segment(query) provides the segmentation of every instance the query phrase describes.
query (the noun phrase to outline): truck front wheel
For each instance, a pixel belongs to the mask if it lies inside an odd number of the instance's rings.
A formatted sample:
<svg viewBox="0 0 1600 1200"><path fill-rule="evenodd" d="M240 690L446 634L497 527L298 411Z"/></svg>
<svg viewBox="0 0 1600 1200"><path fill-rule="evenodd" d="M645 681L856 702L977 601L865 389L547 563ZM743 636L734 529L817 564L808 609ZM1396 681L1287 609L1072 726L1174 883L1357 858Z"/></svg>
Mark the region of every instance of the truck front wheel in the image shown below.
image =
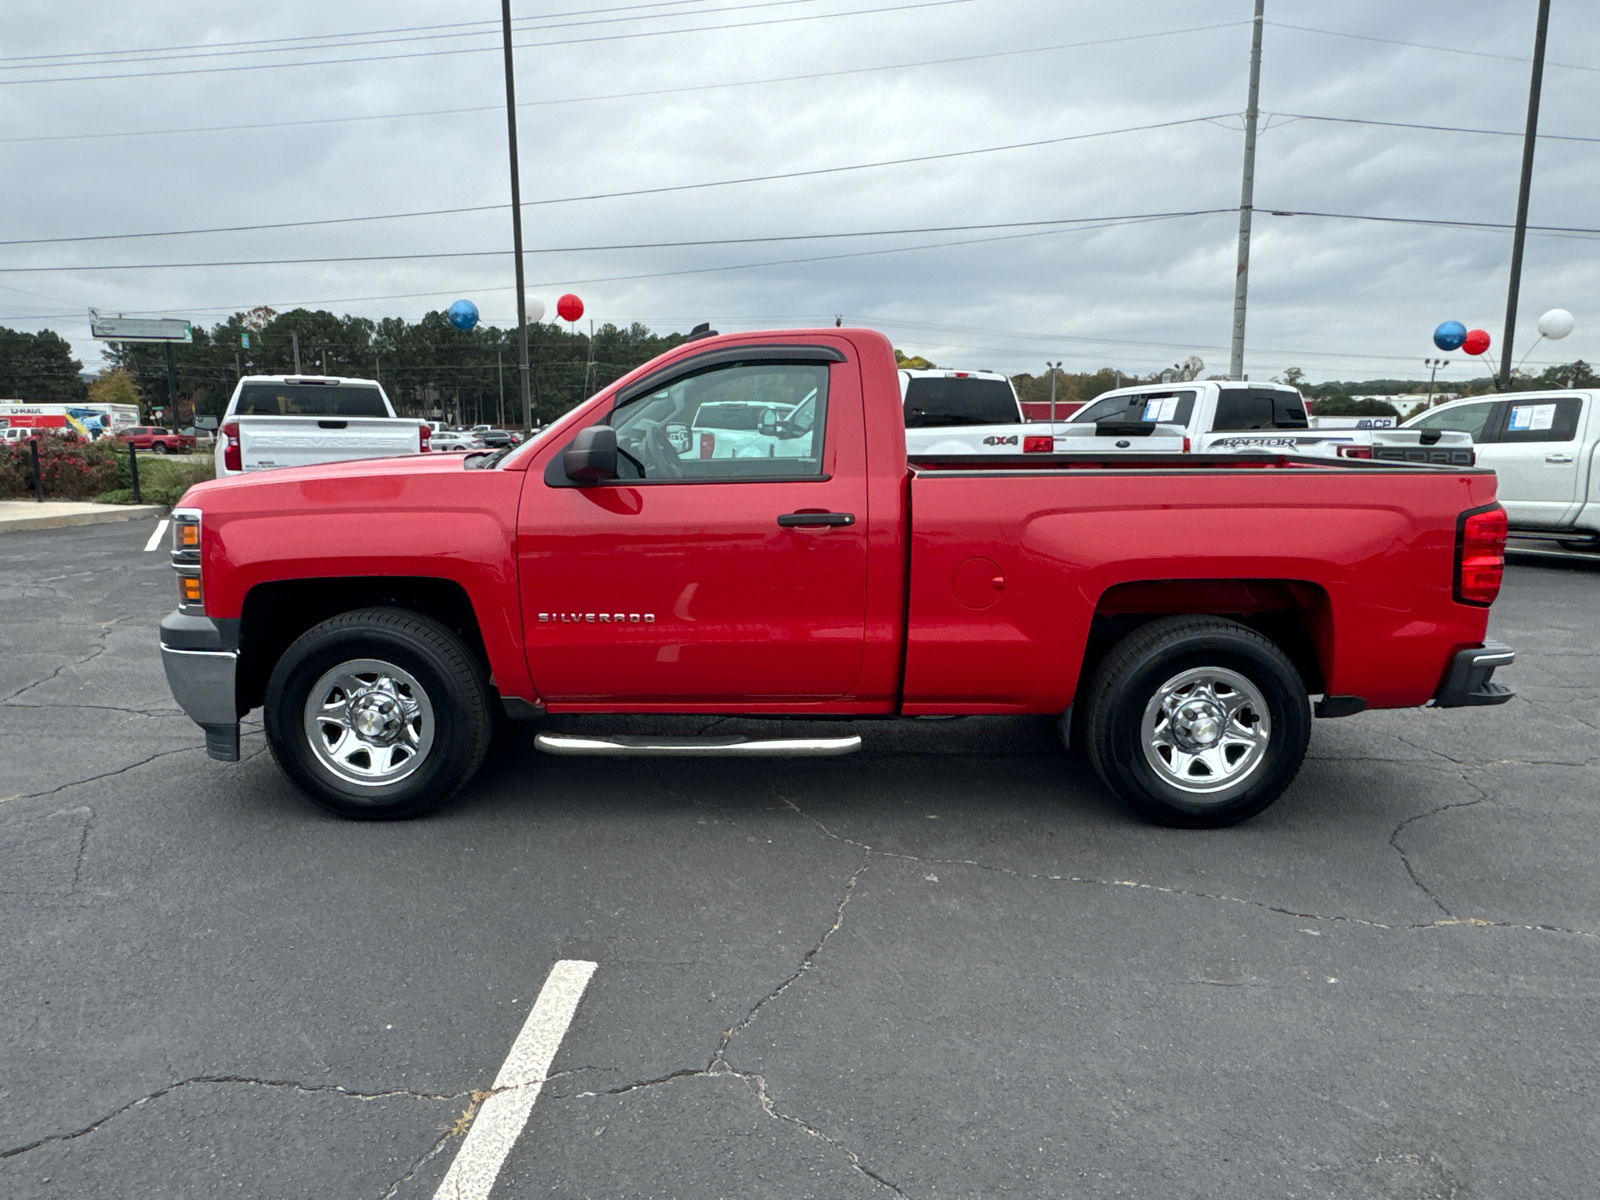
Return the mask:
<svg viewBox="0 0 1600 1200"><path fill-rule="evenodd" d="M349 819L398 819L418 816L437 808L473 776L486 754L493 725L490 690L481 668L461 639L443 625L406 610L376 608L343 613L314 627L291 644L270 675L265 697L265 731L275 759L295 784L320 806Z"/></svg>
<svg viewBox="0 0 1600 1200"><path fill-rule="evenodd" d="M1162 825L1186 828L1217 828L1240 822L1264 810L1290 785L1301 767L1310 737L1310 706L1305 684L1289 659L1272 641L1236 622L1215 616L1161 618L1129 635L1105 657L1090 686L1084 726L1087 756L1106 785L1136 813Z"/></svg>

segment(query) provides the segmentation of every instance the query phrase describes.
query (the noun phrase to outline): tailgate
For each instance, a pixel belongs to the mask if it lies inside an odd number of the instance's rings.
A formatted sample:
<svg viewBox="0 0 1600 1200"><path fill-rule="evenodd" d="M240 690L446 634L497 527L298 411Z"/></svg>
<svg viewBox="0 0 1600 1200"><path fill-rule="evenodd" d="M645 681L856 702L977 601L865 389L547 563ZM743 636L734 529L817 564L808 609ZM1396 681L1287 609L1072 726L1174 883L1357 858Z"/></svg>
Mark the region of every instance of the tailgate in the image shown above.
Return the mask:
<svg viewBox="0 0 1600 1200"><path fill-rule="evenodd" d="M242 470L248 471L407 455L420 452L420 422L402 418L323 418L307 417L238 417Z"/></svg>

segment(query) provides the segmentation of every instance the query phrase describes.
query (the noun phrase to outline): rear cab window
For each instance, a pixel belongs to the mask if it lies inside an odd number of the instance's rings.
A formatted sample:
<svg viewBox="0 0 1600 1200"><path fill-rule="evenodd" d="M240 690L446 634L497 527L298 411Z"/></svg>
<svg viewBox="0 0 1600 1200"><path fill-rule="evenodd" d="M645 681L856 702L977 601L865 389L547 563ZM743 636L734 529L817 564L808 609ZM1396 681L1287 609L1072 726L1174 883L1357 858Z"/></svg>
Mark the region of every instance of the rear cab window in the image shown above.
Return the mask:
<svg viewBox="0 0 1600 1200"><path fill-rule="evenodd" d="M1285 390L1266 388L1221 388L1219 392L1213 432L1236 432L1278 429L1304 429L1309 426L1303 403L1298 394Z"/></svg>
<svg viewBox="0 0 1600 1200"><path fill-rule="evenodd" d="M1022 418L1011 384L1005 380L970 377L922 377L911 379L907 384L903 407L906 428L924 428L973 425L1018 424Z"/></svg>
<svg viewBox="0 0 1600 1200"><path fill-rule="evenodd" d="M368 385L340 385L254 382L243 385L234 412L239 416L385 417L389 415L379 388Z"/></svg>

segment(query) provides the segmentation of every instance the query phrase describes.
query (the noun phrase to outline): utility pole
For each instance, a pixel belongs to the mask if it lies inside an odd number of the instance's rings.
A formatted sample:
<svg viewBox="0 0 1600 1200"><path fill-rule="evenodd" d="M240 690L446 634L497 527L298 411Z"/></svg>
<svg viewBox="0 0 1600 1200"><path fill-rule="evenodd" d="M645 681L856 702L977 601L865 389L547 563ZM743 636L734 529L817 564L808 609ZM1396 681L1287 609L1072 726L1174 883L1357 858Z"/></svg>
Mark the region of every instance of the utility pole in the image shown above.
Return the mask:
<svg viewBox="0 0 1600 1200"><path fill-rule="evenodd" d="M1245 149L1241 197L1233 323L1229 378L1242 379L1248 284L1249 253L1253 207L1253 188L1255 165L1262 38L1264 19L1264 0L1255 0L1249 85L1245 123Z"/></svg>
<svg viewBox="0 0 1600 1200"><path fill-rule="evenodd" d="M1527 217L1533 165L1547 36L1550 0L1539 0L1516 220L1512 253L1501 370L1497 383L1498 391L1510 390L1513 357L1513 338L1518 305Z"/></svg>
<svg viewBox="0 0 1600 1200"><path fill-rule="evenodd" d="M294 374L301 375L301 368L299 344L297 331L291 331L291 335L293 351Z"/></svg>
<svg viewBox="0 0 1600 1200"><path fill-rule="evenodd" d="M1436 374L1438 369L1449 366L1449 359L1425 358L1424 365L1430 367L1430 381L1428 395L1423 409L1430 409L1433 405L1433 398Z"/></svg>
<svg viewBox="0 0 1600 1200"><path fill-rule="evenodd" d="M510 0L502 0L502 15L509 149L517 311L519 334L519 368L524 434L531 434L531 417L529 361L520 195L519 163L517 146L516 115Z"/></svg>
<svg viewBox="0 0 1600 1200"><path fill-rule="evenodd" d="M1053 363L1047 363L1051 376L1050 421L1054 426L1057 415L1057 382L1062 362L1058 361Z"/></svg>
<svg viewBox="0 0 1600 1200"><path fill-rule="evenodd" d="M505 399L503 365L503 352L502 348L497 348L497 366L499 378L499 427L503 428L505 423Z"/></svg>

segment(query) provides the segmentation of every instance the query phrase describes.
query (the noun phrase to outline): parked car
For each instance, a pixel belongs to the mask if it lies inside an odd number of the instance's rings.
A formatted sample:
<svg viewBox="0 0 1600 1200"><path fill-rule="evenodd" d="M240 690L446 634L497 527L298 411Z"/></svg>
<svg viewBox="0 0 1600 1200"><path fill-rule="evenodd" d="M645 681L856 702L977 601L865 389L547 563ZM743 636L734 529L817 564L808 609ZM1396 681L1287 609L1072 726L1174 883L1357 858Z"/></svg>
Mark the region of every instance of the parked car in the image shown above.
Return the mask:
<svg viewBox="0 0 1600 1200"><path fill-rule="evenodd" d="M473 438L467 432L456 430L439 430L432 433L429 444L431 450L437 452L463 451L478 448Z"/></svg>
<svg viewBox="0 0 1600 1200"><path fill-rule="evenodd" d="M113 435L117 440L131 443L137 450L150 451L158 454L177 453L193 453L197 442L193 434L175 432L162 427L134 426L119 430Z"/></svg>
<svg viewBox="0 0 1600 1200"><path fill-rule="evenodd" d="M385 392L376 381L357 378L314 376L247 376L240 379L226 409L215 451L217 477L286 467L414 454L429 451L432 430L424 420L397 417Z"/></svg>
<svg viewBox="0 0 1600 1200"><path fill-rule="evenodd" d="M1470 436L1477 449L1478 463L1495 471L1499 479L1499 493L1512 530L1520 535L1555 539L1572 549L1600 549L1600 390L1557 390L1462 398L1406 420L1404 430L1453 431Z"/></svg>
<svg viewBox="0 0 1600 1200"><path fill-rule="evenodd" d="M1091 452L908 463L898 374L888 339L867 329L832 329L712 336L678 346L614 382L517 450L316 466L195 485L173 513L180 607L161 622L162 657L174 697L203 730L213 758L238 759L240 716L263 707L266 738L281 769L314 801L349 818L404 818L435 808L470 779L483 761L497 715L706 713L851 717L1050 713L1122 801L1151 820L1187 827L1225 826L1262 810L1292 784L1307 751L1312 716L1343 717L1366 709L1503 704L1512 693L1490 677L1515 654L1484 636L1503 570L1505 519L1488 469L1360 459ZM700 458L680 452L672 437L708 397L755 402L813 392L813 422L794 457ZM555 755L840 755L862 745L855 732L761 739L540 732L534 744Z"/></svg>

